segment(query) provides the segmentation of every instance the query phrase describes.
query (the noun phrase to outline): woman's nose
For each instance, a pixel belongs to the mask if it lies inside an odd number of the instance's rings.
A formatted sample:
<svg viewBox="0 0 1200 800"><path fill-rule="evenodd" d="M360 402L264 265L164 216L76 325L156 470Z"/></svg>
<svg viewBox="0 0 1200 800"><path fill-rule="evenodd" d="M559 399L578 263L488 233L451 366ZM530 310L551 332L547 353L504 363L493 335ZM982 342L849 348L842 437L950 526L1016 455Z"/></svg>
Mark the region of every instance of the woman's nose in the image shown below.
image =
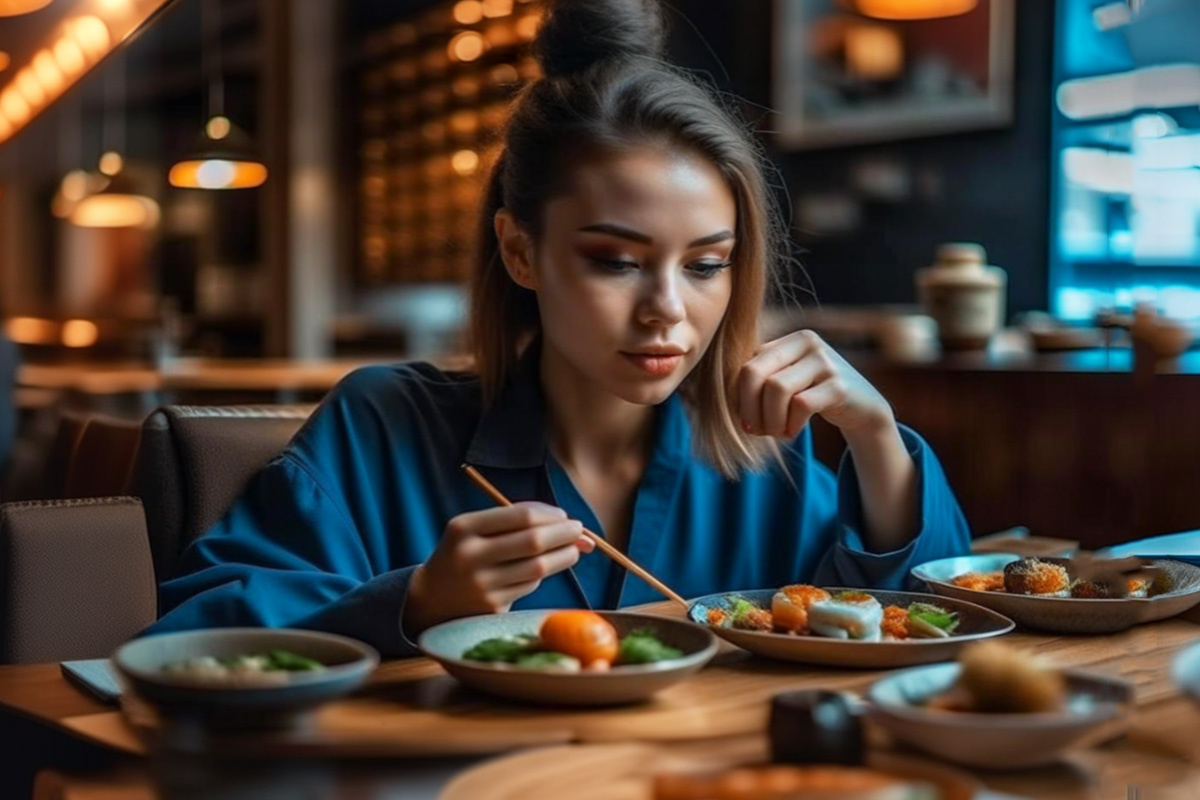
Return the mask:
<svg viewBox="0 0 1200 800"><path fill-rule="evenodd" d="M654 276L639 307L639 321L650 326L667 327L677 324L685 319L686 315L683 299L680 294L678 282L673 276Z"/></svg>

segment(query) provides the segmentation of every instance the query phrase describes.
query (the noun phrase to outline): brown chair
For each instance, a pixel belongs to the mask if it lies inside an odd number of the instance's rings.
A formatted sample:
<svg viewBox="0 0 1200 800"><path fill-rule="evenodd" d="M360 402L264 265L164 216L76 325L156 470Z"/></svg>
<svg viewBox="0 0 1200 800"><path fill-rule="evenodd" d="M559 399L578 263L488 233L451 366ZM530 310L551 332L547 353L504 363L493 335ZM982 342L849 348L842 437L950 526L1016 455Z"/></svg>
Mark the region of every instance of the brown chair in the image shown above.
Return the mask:
<svg viewBox="0 0 1200 800"><path fill-rule="evenodd" d="M96 499L20 502L0 505L0 664L31 663L102 657L156 619L156 595L152 562L141 503L133 497L113 497Z"/></svg>
<svg viewBox="0 0 1200 800"><path fill-rule="evenodd" d="M184 548L209 528L230 507L250 478L274 457L278 455L312 412L313 406L251 406L229 407L170 406L155 411L142 425L141 443L136 461L132 493L140 497L144 505L157 579L160 583L174 576Z"/></svg>
<svg viewBox="0 0 1200 800"><path fill-rule="evenodd" d="M48 451L42 472L41 484L33 494L33 499L60 499L64 497L69 469L88 423L87 415L66 411L60 415L57 429Z"/></svg>
<svg viewBox="0 0 1200 800"><path fill-rule="evenodd" d="M68 467L62 496L68 499L110 497L125 494L130 481L141 434L141 422L98 415L88 417Z"/></svg>

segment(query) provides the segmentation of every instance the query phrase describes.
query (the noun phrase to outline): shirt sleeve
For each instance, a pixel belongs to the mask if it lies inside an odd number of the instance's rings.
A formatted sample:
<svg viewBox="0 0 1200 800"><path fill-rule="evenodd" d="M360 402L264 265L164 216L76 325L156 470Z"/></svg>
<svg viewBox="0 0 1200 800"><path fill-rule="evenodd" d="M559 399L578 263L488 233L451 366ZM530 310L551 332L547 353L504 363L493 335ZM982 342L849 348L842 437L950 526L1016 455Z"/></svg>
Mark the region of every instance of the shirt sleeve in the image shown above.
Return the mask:
<svg viewBox="0 0 1200 800"><path fill-rule="evenodd" d="M877 553L867 550L861 533L863 525L860 488L850 452L844 454L837 476L837 501L834 542L818 567L815 580L818 584L895 590L920 588L919 583L909 576L911 568L930 560L968 554L971 540L969 528L938 459L926 442L914 431L900 424L901 437L917 468L919 501L918 533L906 546L891 552Z"/></svg>
<svg viewBox="0 0 1200 800"><path fill-rule="evenodd" d="M401 629L403 606L411 578L418 564L377 573L369 555L372 549L359 533L341 502L319 484L304 466L285 454L258 473L226 515L183 553L180 576L160 586L160 606L166 613L142 635L209 627L291 627L338 633L365 641L387 657L415 656L417 648Z"/></svg>

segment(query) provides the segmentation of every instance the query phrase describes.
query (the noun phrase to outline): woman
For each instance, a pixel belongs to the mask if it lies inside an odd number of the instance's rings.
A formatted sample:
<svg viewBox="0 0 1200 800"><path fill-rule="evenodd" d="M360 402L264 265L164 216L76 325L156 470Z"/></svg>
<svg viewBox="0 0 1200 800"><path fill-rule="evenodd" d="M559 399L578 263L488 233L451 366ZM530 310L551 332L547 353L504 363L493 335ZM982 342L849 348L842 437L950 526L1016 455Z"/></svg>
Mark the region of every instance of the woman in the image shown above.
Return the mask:
<svg viewBox="0 0 1200 800"><path fill-rule="evenodd" d="M562 0L553 4L535 45L546 77L525 89L515 104L482 214L482 245L473 282L473 335L479 375L449 374L423 364L362 369L344 380L285 451L259 474L225 518L186 552L182 576L161 587L166 614L150 632L207 626L253 625L309 627L357 636L389 655L414 654L413 636L441 620L520 607L619 607L662 599L593 549L580 526L599 532L685 596L798 582L898 588L911 564L968 550L968 530L936 459L915 433L898 427L884 398L816 336L805 331L759 346L755 325L771 271L783 264L786 230L771 203L754 141L706 88L662 62L664 26L656 0ZM849 451L838 478L814 460L807 422L816 413L841 429ZM478 468L518 505L496 509L459 469L464 461Z"/></svg>

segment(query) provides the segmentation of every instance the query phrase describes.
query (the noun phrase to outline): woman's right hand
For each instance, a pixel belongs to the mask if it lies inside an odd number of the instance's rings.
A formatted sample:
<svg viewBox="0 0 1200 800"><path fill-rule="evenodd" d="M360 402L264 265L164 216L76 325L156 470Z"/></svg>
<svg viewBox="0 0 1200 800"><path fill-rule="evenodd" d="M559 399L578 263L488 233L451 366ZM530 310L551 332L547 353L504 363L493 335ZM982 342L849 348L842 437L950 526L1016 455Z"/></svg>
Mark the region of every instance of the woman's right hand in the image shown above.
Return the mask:
<svg viewBox="0 0 1200 800"><path fill-rule="evenodd" d="M403 616L404 630L412 635L445 620L466 616L507 611L516 600L536 590L543 579L572 567L582 552L591 552L595 544L582 533L582 523L569 519L563 509L537 502L521 502L510 506L460 514L450 520L434 553L414 574L411 580Z"/></svg>

